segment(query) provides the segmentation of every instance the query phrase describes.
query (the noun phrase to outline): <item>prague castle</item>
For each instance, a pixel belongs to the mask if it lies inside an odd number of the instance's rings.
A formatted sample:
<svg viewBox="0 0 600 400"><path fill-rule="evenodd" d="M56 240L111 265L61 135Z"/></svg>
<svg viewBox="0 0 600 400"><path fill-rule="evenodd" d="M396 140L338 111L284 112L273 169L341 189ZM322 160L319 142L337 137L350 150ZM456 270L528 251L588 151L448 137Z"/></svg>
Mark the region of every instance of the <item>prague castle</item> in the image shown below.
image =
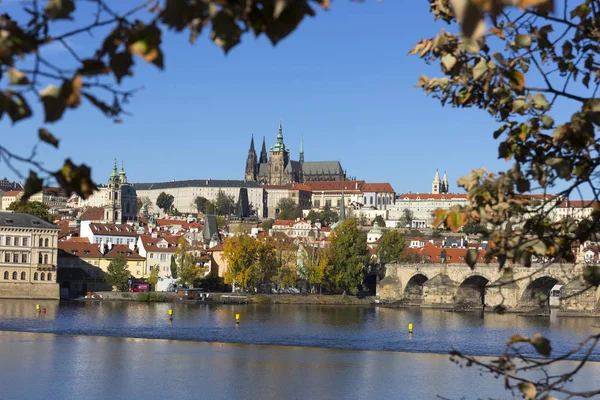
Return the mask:
<svg viewBox="0 0 600 400"><path fill-rule="evenodd" d="M252 137L246 163L245 178L246 182L257 182L264 185L284 185L294 183L301 183L315 181L342 181L346 180L346 174L339 161L318 161L306 162L304 159L304 153L302 140L300 145L299 160L291 160L290 150L284 143L282 126L280 121L276 142L275 145L271 147L268 155L264 138L259 159L254 146L254 138Z"/></svg>

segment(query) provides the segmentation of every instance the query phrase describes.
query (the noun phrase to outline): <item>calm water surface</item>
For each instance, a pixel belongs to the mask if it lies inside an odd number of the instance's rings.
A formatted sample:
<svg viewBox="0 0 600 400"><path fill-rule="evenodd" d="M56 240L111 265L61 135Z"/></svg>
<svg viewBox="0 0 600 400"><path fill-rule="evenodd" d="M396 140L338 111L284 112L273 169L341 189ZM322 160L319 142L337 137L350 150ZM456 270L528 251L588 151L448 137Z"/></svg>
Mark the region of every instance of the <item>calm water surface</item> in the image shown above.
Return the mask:
<svg viewBox="0 0 600 400"><path fill-rule="evenodd" d="M428 399L440 395L452 398L511 398L500 381L471 369L462 369L449 362L447 352L453 348L475 355L497 355L503 351L503 345L513 333L531 334L540 333L550 338L557 354L564 352L590 334L598 331L599 321L585 318L535 318L510 315L450 313L438 310L407 310L343 306L150 304L113 302L79 303L38 302L47 312L37 314L34 301L1 300L0 308L0 399L84 398L88 399L131 398L251 398L255 399L320 398L369 398ZM572 387L590 389L600 387L600 363L590 363ZM407 335L407 323L414 323L414 335ZM168 319L168 308L174 309L173 322ZM235 325L235 313L241 314L241 324ZM561 370L573 365L567 362L555 367ZM596 349L594 360L600 360L600 349Z"/></svg>

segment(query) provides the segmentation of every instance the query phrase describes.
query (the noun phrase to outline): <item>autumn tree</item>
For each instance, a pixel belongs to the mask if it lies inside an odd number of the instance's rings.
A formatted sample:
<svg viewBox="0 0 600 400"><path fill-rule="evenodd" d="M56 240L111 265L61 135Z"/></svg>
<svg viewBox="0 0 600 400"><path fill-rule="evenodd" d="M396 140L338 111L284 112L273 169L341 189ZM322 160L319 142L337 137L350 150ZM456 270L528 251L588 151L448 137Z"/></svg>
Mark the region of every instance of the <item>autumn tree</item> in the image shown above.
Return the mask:
<svg viewBox="0 0 600 400"><path fill-rule="evenodd" d="M228 268L224 276L225 283L232 286L233 293L240 288L246 288L250 281L254 280L252 277L252 269L258 258L258 252L259 242L247 235L241 235L239 236L229 237L225 240L224 245L223 258L226 260Z"/></svg>
<svg viewBox="0 0 600 400"><path fill-rule="evenodd" d="M48 222L52 222L55 220L49 212L49 207L41 202L35 201L15 201L10 204L7 208L9 210L18 213L24 213L29 214Z"/></svg>
<svg viewBox="0 0 600 400"><path fill-rule="evenodd" d="M176 249L177 275L178 283L186 287L190 287L196 279L202 276L206 272L206 268L200 267L198 261L190 247L189 243L185 238L181 237L179 241L177 251Z"/></svg>
<svg viewBox="0 0 600 400"><path fill-rule="evenodd" d="M511 166L507 171L495 174L483 169L472 171L469 176L460 178L458 184L467 191L467 206L435 211L434 226L458 231L469 222L485 227L489 232L489 248L485 260L498 260L500 267L508 271L508 263L517 263L526 268L531 267L533 257L555 261L574 262L577 245L589 240L597 241L595 233L600 218L598 174L600 142L597 135L600 122L600 99L596 96L600 82L600 62L598 40L600 36L600 9L596 0L563 1L537 0L505 1L429 0L434 19L443 21L452 26L434 37L421 40L408 54L420 56L426 63L440 65L441 77L420 76L417 85L444 105L459 108L476 108L486 112L499 124L491 134L498 142L498 158L508 160ZM506 354L491 363L456 353L457 357L503 378L508 389L521 391L526 399L549 398L557 394L569 397L600 395L600 390L580 394L569 391L566 386L580 367L567 374L548 374L547 369L552 360L539 363L528 357L518 356L517 346L530 345L543 357L551 357L550 341L538 335L528 337L516 335L508 342ZM583 199L583 192L590 193L591 216L581 221L555 220L548 218L563 199ZM600 284L600 267L584 265L580 279L584 286L582 291L595 290ZM547 377L533 382L523 373L536 370ZM580 345L592 350L600 338L595 334ZM476 258L467 258L468 265L474 267ZM532 196L531 191L541 194L554 193L547 196Z"/></svg>
<svg viewBox="0 0 600 400"><path fill-rule="evenodd" d="M348 219L341 222L331 234L328 258L332 267L331 276L333 286L339 289L346 290L353 294L357 293L364 277L364 268L369 261L369 255L366 243L367 238L365 233L359 230L354 219Z"/></svg>
<svg viewBox="0 0 600 400"><path fill-rule="evenodd" d="M173 279L177 279L178 277L178 266L175 255L172 255L171 257L170 266L170 270L171 276Z"/></svg>
<svg viewBox="0 0 600 400"><path fill-rule="evenodd" d="M315 294L317 286L321 292L323 283L325 282L331 268L326 250L313 248L312 252L304 263L300 272L310 287L310 292Z"/></svg>
<svg viewBox="0 0 600 400"><path fill-rule="evenodd" d="M273 227L274 221L273 219L269 219L262 222L262 228L264 231L268 231Z"/></svg>
<svg viewBox="0 0 600 400"><path fill-rule="evenodd" d="M128 281L132 275L131 274L128 269L127 259L125 255L119 254L111 260L104 275L104 279L109 286L114 287L119 291L124 291L128 290Z"/></svg>
<svg viewBox="0 0 600 400"><path fill-rule="evenodd" d="M381 264L386 264L392 261L402 261L403 259L405 247L405 238L398 231L390 230L385 232L378 242L376 252L378 259Z"/></svg>
<svg viewBox="0 0 600 400"><path fill-rule="evenodd" d="M319 214L320 220L321 218L322 223L328 226L338 221L339 219L339 214L335 211L331 209L329 205L326 204Z"/></svg>
<svg viewBox="0 0 600 400"><path fill-rule="evenodd" d="M156 205L161 209L162 209L164 213L167 213L172 210L172 208L174 201L174 196L170 194L164 193L166 192L161 192L158 197L156 201Z"/></svg>
<svg viewBox="0 0 600 400"><path fill-rule="evenodd" d="M158 265L154 265L156 266L150 267L152 268L149 276L148 281L152 286L153 290L156 290L156 286L159 280L159 270L160 266Z"/></svg>

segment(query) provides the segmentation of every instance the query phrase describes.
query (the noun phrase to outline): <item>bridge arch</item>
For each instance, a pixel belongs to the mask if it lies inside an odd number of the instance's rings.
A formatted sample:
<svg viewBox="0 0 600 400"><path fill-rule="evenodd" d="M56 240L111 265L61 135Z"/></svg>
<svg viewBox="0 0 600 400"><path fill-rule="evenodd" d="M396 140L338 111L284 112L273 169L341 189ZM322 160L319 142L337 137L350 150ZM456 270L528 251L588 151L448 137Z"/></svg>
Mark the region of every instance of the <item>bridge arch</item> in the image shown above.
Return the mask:
<svg viewBox="0 0 600 400"><path fill-rule="evenodd" d="M561 280L557 277L550 275L546 275L542 276L539 276L527 283L520 297L521 306L542 306L549 307L550 291L555 284L562 284Z"/></svg>
<svg viewBox="0 0 600 400"><path fill-rule="evenodd" d="M479 273L473 273L466 277L459 286L456 291L455 298L455 305L461 305L475 307L482 307L485 303L485 296L486 286L490 283L490 279Z"/></svg>
<svg viewBox="0 0 600 400"><path fill-rule="evenodd" d="M422 299L423 295L423 284L429 279L424 273L420 272L415 272L407 281L404 290L404 297L411 299Z"/></svg>

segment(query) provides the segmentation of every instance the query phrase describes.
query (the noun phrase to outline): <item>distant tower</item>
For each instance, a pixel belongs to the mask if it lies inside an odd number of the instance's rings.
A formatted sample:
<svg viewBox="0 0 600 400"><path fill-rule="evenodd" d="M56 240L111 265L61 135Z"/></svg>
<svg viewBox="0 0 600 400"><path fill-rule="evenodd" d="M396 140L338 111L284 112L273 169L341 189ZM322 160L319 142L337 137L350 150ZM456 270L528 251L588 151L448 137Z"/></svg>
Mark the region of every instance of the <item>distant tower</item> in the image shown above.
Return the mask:
<svg viewBox="0 0 600 400"><path fill-rule="evenodd" d="M265 139L264 135L263 138L262 149L260 155L259 164L267 164L268 162L268 154L266 148Z"/></svg>
<svg viewBox="0 0 600 400"><path fill-rule="evenodd" d="M250 147L248 154L246 165L245 174L245 181L256 181L257 175L257 157L254 146L254 140L252 135Z"/></svg>
<svg viewBox="0 0 600 400"><path fill-rule="evenodd" d="M435 177L434 178L432 184L432 194L439 194L441 189L442 183L440 179L438 170L436 169Z"/></svg>
<svg viewBox="0 0 600 400"><path fill-rule="evenodd" d="M109 178L107 190L107 195L108 197L104 207L105 221L109 223L121 223L122 213L120 194L121 179L117 169L117 163L115 158L112 172Z"/></svg>
<svg viewBox="0 0 600 400"><path fill-rule="evenodd" d="M342 191L341 204L339 216L339 221L342 221L346 219L345 206L344 188L342 186Z"/></svg>
<svg viewBox="0 0 600 400"><path fill-rule="evenodd" d="M274 185L280 185L284 184L284 172L289 160L289 150L285 146L283 141L282 124L280 120L276 144L272 147L270 151L269 174L269 184Z"/></svg>
<svg viewBox="0 0 600 400"><path fill-rule="evenodd" d="M442 182L442 186L443 188L442 193L449 193L449 184L447 178L446 171L444 171L443 181Z"/></svg>
<svg viewBox="0 0 600 400"><path fill-rule="evenodd" d="M299 160L300 163L304 163L304 154L303 143L303 139L301 139L300 149Z"/></svg>

